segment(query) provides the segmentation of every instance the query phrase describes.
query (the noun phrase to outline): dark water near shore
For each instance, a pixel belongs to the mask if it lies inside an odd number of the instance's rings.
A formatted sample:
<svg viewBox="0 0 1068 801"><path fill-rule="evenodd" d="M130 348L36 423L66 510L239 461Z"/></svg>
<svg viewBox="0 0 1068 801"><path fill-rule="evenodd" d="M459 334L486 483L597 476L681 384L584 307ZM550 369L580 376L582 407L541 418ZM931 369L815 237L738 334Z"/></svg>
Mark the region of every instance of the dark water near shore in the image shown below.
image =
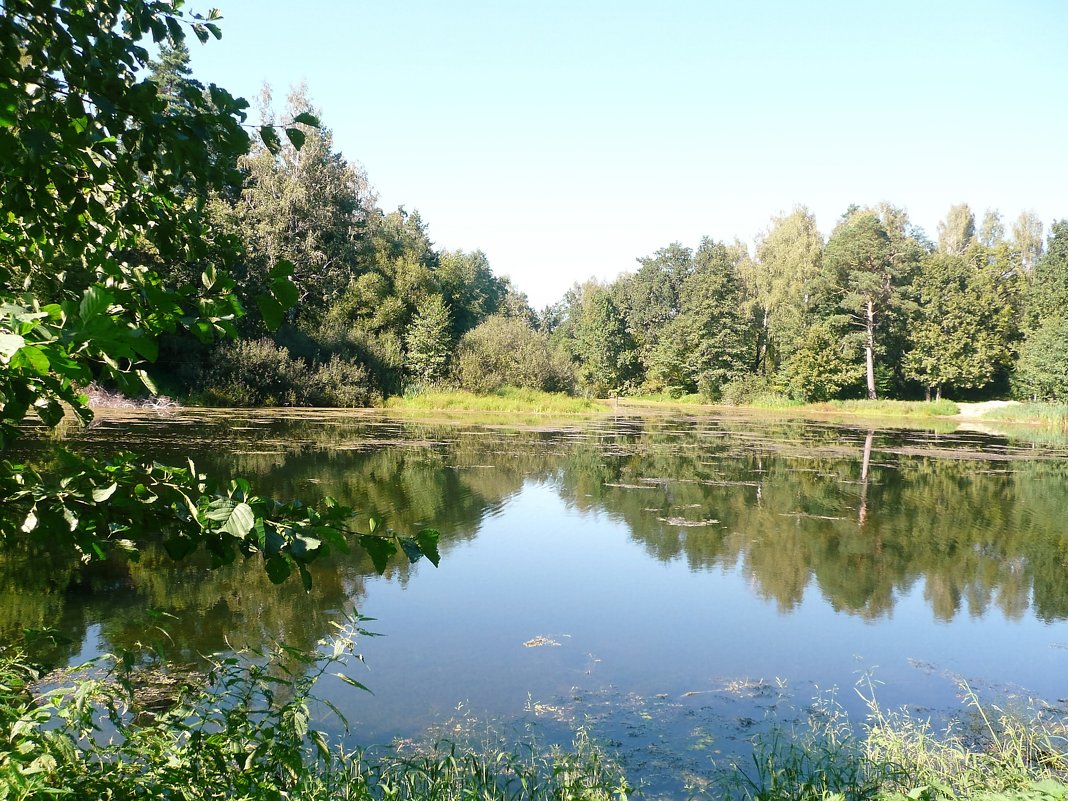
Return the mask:
<svg viewBox="0 0 1068 801"><path fill-rule="evenodd" d="M360 644L368 667L353 674L373 689L373 697L338 683L324 688L348 716L358 742L410 738L455 719L533 720L553 733L583 723L613 743L638 775L699 773L769 714L836 686L847 709L864 711L852 688L860 677L874 675L881 704L936 711L953 707L962 680L984 693L1068 704L1068 448L973 431L921 431L772 419L669 416L510 420L506 417L413 421L376 413L183 411L172 415L109 415L72 439L79 448L138 451L162 459L189 453L214 474L248 476L265 493L313 498L326 494L383 518L398 531L434 526L442 532L442 566L394 564L382 578L359 553L316 566L313 593L271 586L261 571L238 565L210 573L194 562L176 566L150 547L138 565L115 561L89 569L31 549L0 556L0 640L24 628L57 627L67 643L50 653L62 661L135 646L164 627L178 659L275 638L303 647L327 635L338 610L358 609L383 636Z"/></svg>

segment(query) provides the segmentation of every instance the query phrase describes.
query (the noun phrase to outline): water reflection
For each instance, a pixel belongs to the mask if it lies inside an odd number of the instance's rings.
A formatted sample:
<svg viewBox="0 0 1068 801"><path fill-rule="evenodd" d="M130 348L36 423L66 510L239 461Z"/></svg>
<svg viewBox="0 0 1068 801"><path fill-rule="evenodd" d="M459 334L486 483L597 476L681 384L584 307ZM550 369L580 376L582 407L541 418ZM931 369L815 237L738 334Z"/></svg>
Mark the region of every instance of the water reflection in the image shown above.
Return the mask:
<svg viewBox="0 0 1068 801"><path fill-rule="evenodd" d="M1017 442L977 432L907 431L782 421L664 417L595 418L558 425L409 421L372 413L254 413L184 412L167 419L144 416L109 417L77 437L80 448L112 450L117 444L162 458L192 450L201 464L217 474L245 475L276 496L333 497L385 518L398 531L433 525L442 532L443 557L477 538L483 525L531 483L549 486L568 509L625 523L630 538L660 563L683 560L692 572L743 569L752 591L785 613L796 608L813 587L836 612L874 621L888 617L901 597L919 585L934 620L991 614L1015 621L1029 611L1047 623L1068 618L1067 460L1056 445ZM116 559L87 568L29 544L0 554L0 640L26 628L57 627L71 643L46 655L59 662L77 651L89 625L99 623L105 648L131 648L165 627L172 652L185 660L235 644L278 638L302 647L324 635L337 609L359 607L372 565L358 552L316 566L313 593L279 592L262 573L238 564L211 573L195 560L175 566L157 548L147 547L139 564ZM411 578L407 563L396 561L387 575L402 586ZM575 531L575 552L561 557L594 560Z"/></svg>

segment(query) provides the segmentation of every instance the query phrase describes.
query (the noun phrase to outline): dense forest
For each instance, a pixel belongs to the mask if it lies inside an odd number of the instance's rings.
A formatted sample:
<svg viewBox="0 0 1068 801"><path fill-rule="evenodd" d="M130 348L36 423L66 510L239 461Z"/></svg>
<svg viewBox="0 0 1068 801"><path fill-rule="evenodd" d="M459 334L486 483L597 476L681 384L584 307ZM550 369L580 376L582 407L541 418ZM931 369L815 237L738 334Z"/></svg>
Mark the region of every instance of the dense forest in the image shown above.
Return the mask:
<svg viewBox="0 0 1068 801"><path fill-rule="evenodd" d="M591 280L574 286L559 302L536 312L510 280L495 276L483 252L436 250L418 213L380 208L365 171L335 150L328 126L295 124L282 136L265 136L235 167L240 180L209 199L209 230L239 262L222 264L234 277L244 313L236 323L240 338L219 344L175 337L164 341L153 373L166 392L212 404L361 406L434 385L484 392L507 386L604 396L646 393L699 394L706 400L741 404L769 394L806 402L851 397L888 398L1012 396L1043 401L1068 398L1068 221L1055 222L1045 240L1042 221L1027 211L1009 226L995 209L978 217L965 203L950 208L933 241L910 221L906 210L887 204L847 208L825 242L812 215L804 206L772 219L751 250L743 243L702 239L695 249L674 242L638 260L638 268L607 284ZM152 72L172 115L183 115L189 93L204 91L191 76L187 49L162 50ZM319 119L306 88L296 87L278 112L267 88L258 102L262 121ZM262 297L277 262L293 264L297 301L288 311ZM162 263L155 266L177 286L196 278L205 263Z"/></svg>

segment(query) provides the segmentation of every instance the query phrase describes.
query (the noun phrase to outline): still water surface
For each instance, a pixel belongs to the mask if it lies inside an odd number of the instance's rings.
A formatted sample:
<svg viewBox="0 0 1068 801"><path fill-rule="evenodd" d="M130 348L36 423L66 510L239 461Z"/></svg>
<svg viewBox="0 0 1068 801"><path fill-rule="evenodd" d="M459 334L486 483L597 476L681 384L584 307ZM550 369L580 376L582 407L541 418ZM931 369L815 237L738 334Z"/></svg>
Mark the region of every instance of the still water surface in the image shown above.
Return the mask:
<svg viewBox="0 0 1068 801"><path fill-rule="evenodd" d="M500 721L535 720L552 730L587 723L599 737L616 743L633 771L646 776L699 772L746 737L751 725L832 687L854 713L864 708L852 688L865 673L875 676L880 703L936 711L953 708L961 680L994 697L1033 696L1064 706L1068 690L1068 451L1060 445L952 429L923 431L746 417L624 416L545 421L471 418L414 421L371 412L193 412L105 416L75 439L79 448L133 450L163 459L187 453L216 474L243 475L276 496L314 498L326 494L380 517L400 532L432 525L441 531L442 566L395 564L380 578L358 553L317 566L313 593L272 587L260 571L237 566L210 573L195 563L175 565L150 548L140 564L109 563L90 572L44 554L7 554L0 563L0 639L19 628L58 625L70 643L52 656L72 660L150 640L157 624L167 628L170 652L184 658L272 638L307 646L327 634L338 610L351 608L376 619L354 676L373 689L373 697L339 683L323 688L346 714L360 743L411 738L461 715Z"/></svg>

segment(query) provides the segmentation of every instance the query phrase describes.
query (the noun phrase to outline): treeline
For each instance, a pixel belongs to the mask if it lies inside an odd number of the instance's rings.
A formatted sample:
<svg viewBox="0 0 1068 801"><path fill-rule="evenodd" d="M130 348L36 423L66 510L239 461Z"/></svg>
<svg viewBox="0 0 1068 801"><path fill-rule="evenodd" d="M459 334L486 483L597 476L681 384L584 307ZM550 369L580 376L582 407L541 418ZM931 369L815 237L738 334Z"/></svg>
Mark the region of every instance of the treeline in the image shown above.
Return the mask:
<svg viewBox="0 0 1068 801"><path fill-rule="evenodd" d="M1047 244L1042 241L1042 224L1032 213L1021 214L1008 237L998 211L987 211L979 225L968 205L954 206L939 227L937 244L910 223L904 210L885 204L873 208L850 207L824 243L812 214L803 208L773 219L751 255L745 245L702 240L696 250L673 244L640 261L639 269L606 285L591 282L574 288L554 310L558 334L573 355L583 387L598 394L643 392L698 393L710 401L745 402L769 393L810 402L844 397L907 398L997 394L1056 401L1068 397L1068 328L1064 314L1068 297L1068 222L1055 222Z"/></svg>
<svg viewBox="0 0 1068 801"><path fill-rule="evenodd" d="M221 264L233 276L245 313L236 322L240 339L216 346L176 337L164 343L155 371L165 388L204 402L229 405L368 405L385 397L434 385L488 392L504 385L603 396L645 393L700 394L705 400L740 403L771 395L807 402L849 397L890 398L1007 396L1041 400L1068 399L1068 221L1056 222L1045 242L1042 222L1025 211L1007 232L999 212L988 210L979 223L967 204L951 207L933 242L909 220L906 210L888 205L847 208L826 243L805 207L773 219L751 253L744 244L702 239L696 250L674 243L641 260L639 268L609 283L578 283L556 304L535 314L522 293L492 272L484 253L437 250L418 214L380 209L364 171L335 152L329 127L301 123L318 118L304 89L295 89L278 116L266 91L260 101L263 121L294 120L285 137L268 136L239 162L242 183L209 198L205 206L223 254L240 253L239 263ZM153 74L173 114L183 114L183 96L203 89L190 77L187 51L163 50ZM292 263L296 301L287 312L262 306L277 262ZM177 285L200 275L205 264L159 264Z"/></svg>
<svg viewBox="0 0 1068 801"><path fill-rule="evenodd" d="M284 109L277 113L268 89L259 97L260 115L270 128L236 166L240 180L223 191L189 201L202 203L218 247L208 258L186 263L159 260L154 267L172 285L211 283L216 270L231 277L241 308L229 311L238 338L221 342L214 337L175 336L163 341L153 374L162 391L212 404L364 406L393 394L448 379L465 335L493 316L499 329L534 319L526 301L507 281L494 275L483 252L436 250L418 213L381 210L364 171L335 151L331 130L317 121L319 116L303 87L291 90ZM187 113L186 97L205 90L191 76L185 47L164 49L153 66L153 77L173 116ZM272 291L292 294L288 310L269 297ZM279 263L293 266L289 279L278 279ZM570 389L566 377L556 388Z"/></svg>

